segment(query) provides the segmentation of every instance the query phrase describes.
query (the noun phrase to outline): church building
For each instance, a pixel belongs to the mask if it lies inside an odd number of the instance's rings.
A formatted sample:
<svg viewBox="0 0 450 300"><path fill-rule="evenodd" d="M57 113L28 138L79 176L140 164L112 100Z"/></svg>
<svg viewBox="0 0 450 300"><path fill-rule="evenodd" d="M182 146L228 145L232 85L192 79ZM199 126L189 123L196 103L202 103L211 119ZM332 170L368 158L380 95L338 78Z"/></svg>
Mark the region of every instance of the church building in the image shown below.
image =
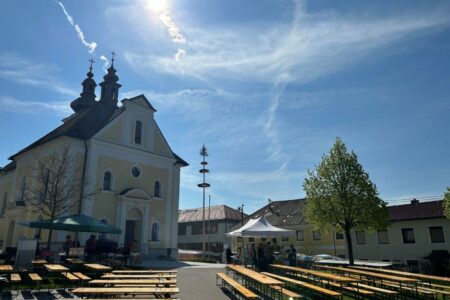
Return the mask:
<svg viewBox="0 0 450 300"><path fill-rule="evenodd" d="M47 230L40 231L17 224L21 222L48 219L27 204L27 191L33 188L37 162L56 153L66 151L72 160L69 168L72 173L71 177L66 179L79 182L79 193L67 202L75 202L66 215L81 213L96 218L121 229L122 233L118 235L108 234L107 238L116 241L120 248L135 239L142 253L155 257L169 253L175 258L177 254L177 239L180 175L180 169L188 164L172 151L154 118L156 110L143 94L121 100L121 105L117 105L120 85L113 60L100 85L101 93L97 101L95 91L97 85L93 78L92 65L83 84L82 94L70 104L74 113L63 120L63 124L10 157L11 163L0 169L0 248L15 247L21 237L32 238L39 232L43 245L47 239ZM54 231L52 249L58 250L67 232ZM80 241L83 246L89 234L81 234Z"/></svg>

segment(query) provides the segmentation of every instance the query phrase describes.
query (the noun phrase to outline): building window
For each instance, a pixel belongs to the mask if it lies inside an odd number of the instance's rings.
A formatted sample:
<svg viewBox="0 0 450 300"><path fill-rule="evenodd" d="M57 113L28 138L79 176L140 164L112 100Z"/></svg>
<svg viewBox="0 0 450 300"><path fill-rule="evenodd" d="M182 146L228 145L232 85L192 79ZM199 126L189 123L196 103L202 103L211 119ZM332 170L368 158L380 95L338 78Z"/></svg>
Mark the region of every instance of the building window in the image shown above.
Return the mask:
<svg viewBox="0 0 450 300"><path fill-rule="evenodd" d="M178 224L178 235L186 235L186 225L184 224Z"/></svg>
<svg viewBox="0 0 450 300"><path fill-rule="evenodd" d="M142 122L140 121L136 121L135 126L135 143L140 145L142 142Z"/></svg>
<svg viewBox="0 0 450 300"><path fill-rule="evenodd" d="M140 176L141 172L139 168L135 166L133 166L131 170L132 176L136 178Z"/></svg>
<svg viewBox="0 0 450 300"><path fill-rule="evenodd" d="M413 228L403 228L402 231L403 243L406 244L414 244L415 242L415 237Z"/></svg>
<svg viewBox="0 0 450 300"><path fill-rule="evenodd" d="M378 243L381 244L389 244L389 235L387 230L378 230L377 233L378 239Z"/></svg>
<svg viewBox="0 0 450 300"><path fill-rule="evenodd" d="M106 171L103 176L103 190L111 191L112 189L112 173L110 171Z"/></svg>
<svg viewBox="0 0 450 300"><path fill-rule="evenodd" d="M355 232L356 236L356 240L357 244L366 244L366 239L365 232L363 231L357 231Z"/></svg>
<svg viewBox="0 0 450 300"><path fill-rule="evenodd" d="M272 242L273 244L277 244L277 238L272 238Z"/></svg>
<svg viewBox="0 0 450 300"><path fill-rule="evenodd" d="M217 234L218 232L218 224L216 223L211 223L206 226L206 233L209 234Z"/></svg>
<svg viewBox="0 0 450 300"><path fill-rule="evenodd" d="M160 181L156 180L154 183L154 197L156 197L160 198L161 196L161 185Z"/></svg>
<svg viewBox="0 0 450 300"><path fill-rule="evenodd" d="M16 206L25 206L25 202L26 184L26 180L27 179L23 178L22 183L20 190L20 196L18 200L16 202Z"/></svg>
<svg viewBox="0 0 450 300"><path fill-rule="evenodd" d="M158 241L160 240L159 233L160 229L158 228L160 227L158 222L157 224L156 222L152 224L151 239L153 241Z"/></svg>
<svg viewBox="0 0 450 300"><path fill-rule="evenodd" d="M312 235L313 233L313 240L321 240L321 233L319 231L313 230Z"/></svg>
<svg viewBox="0 0 450 300"><path fill-rule="evenodd" d="M4 193L1 204L0 205L0 216L3 216L5 212L7 203L8 194L9 193L5 192Z"/></svg>
<svg viewBox="0 0 450 300"><path fill-rule="evenodd" d="M297 241L304 241L304 231L302 230L298 230L297 229L296 234Z"/></svg>
<svg viewBox="0 0 450 300"><path fill-rule="evenodd" d="M289 241L289 237L282 237L282 241L284 242Z"/></svg>
<svg viewBox="0 0 450 300"><path fill-rule="evenodd" d="M335 236L336 240L343 240L344 238L344 234L342 233L336 232Z"/></svg>
<svg viewBox="0 0 450 300"><path fill-rule="evenodd" d="M192 236L193 235L198 235L203 234L203 229L202 222L196 222L198 223L192 224L191 229Z"/></svg>
<svg viewBox="0 0 450 300"><path fill-rule="evenodd" d="M432 227L429 227L430 236L431 240L431 243L445 243L445 239L444 235L443 228L442 226L436 226Z"/></svg>
<svg viewBox="0 0 450 300"><path fill-rule="evenodd" d="M254 237L249 237L249 242L254 242L255 241Z"/></svg>

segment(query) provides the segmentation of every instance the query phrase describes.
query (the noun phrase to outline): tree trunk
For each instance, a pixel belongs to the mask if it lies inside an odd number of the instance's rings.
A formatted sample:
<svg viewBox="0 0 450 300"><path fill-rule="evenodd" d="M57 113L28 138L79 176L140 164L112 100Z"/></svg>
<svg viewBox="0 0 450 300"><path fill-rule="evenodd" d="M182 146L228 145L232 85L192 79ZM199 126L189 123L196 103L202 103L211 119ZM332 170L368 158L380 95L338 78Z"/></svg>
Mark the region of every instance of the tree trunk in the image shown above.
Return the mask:
<svg viewBox="0 0 450 300"><path fill-rule="evenodd" d="M56 211L56 194L53 198L53 202L52 203L53 205L51 211L50 222L52 228L53 221L55 217ZM49 229L49 233L47 241L47 250L50 250L50 247L52 239L52 234L53 228Z"/></svg>
<svg viewBox="0 0 450 300"><path fill-rule="evenodd" d="M50 250L50 246L52 238L52 231L54 230L50 229L49 232L47 241L47 245L46 249L49 250Z"/></svg>
<svg viewBox="0 0 450 300"><path fill-rule="evenodd" d="M350 265L354 265L354 258L352 244L351 232L351 228L347 227L345 229L345 233L347 246L348 256Z"/></svg>

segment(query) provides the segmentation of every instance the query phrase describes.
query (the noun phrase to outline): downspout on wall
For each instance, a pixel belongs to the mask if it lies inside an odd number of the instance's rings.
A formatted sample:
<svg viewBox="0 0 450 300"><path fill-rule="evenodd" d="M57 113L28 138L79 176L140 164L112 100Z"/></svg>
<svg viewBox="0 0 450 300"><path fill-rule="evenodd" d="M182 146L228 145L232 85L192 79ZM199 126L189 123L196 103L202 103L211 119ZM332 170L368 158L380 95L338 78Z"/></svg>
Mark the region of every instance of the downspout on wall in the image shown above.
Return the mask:
<svg viewBox="0 0 450 300"><path fill-rule="evenodd" d="M83 165L82 176L81 181L81 185L79 199L79 205L78 214L81 214L82 208L82 204L84 197L84 193L85 177L87 161L88 149L87 140L85 140L84 143L85 149Z"/></svg>

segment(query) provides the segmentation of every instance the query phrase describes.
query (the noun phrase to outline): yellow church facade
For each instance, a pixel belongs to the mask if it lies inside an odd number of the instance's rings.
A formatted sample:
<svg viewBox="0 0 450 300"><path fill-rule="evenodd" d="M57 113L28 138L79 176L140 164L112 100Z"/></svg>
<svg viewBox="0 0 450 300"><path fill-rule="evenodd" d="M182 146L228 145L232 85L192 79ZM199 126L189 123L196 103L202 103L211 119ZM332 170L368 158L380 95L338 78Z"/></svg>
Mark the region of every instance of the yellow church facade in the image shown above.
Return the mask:
<svg viewBox="0 0 450 300"><path fill-rule="evenodd" d="M180 178L180 169L188 164L173 152L154 119L155 109L143 94L135 97L118 101L119 83L115 68L111 65L101 84L101 95L99 101L95 100L95 83L91 70L83 83L83 91L78 98L70 104L75 113L63 120L63 124L37 141L10 157L12 162L0 170L0 248L15 247L20 237L34 238L38 231L18 224L19 222L46 219L27 204L25 190L32 189L36 162L42 158L51 157L52 153L66 151L71 158L70 177L74 180L80 180L79 199L74 195L68 202L76 203L66 214L82 213L122 229L122 233L118 235L107 235L108 239L115 240L119 246L124 246L135 239L142 253L157 257L171 252L174 257L177 252L177 230ZM54 232L52 248L57 249L68 232ZM47 230L41 230L41 243L46 241ZM86 233L79 236L82 245L90 234Z"/></svg>

